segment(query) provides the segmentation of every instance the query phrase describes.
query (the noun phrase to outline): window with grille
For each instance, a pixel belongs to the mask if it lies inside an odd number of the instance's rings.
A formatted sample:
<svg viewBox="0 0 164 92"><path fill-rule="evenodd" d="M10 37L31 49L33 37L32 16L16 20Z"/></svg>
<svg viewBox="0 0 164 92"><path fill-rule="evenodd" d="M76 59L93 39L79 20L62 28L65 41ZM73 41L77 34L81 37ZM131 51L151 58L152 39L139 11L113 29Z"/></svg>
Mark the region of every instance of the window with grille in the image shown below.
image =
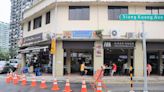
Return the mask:
<svg viewBox="0 0 164 92"><path fill-rule="evenodd" d="M69 6L69 20L89 20L90 16L90 11L89 6Z"/></svg>
<svg viewBox="0 0 164 92"><path fill-rule="evenodd" d="M108 19L111 20L119 20L120 13L121 14L128 14L128 6L108 6Z"/></svg>
<svg viewBox="0 0 164 92"><path fill-rule="evenodd" d="M146 10L148 14L164 14L164 6L146 6Z"/></svg>
<svg viewBox="0 0 164 92"><path fill-rule="evenodd" d="M50 11L46 13L46 24L49 24L50 22L50 17L51 19L50 12Z"/></svg>
<svg viewBox="0 0 164 92"><path fill-rule="evenodd" d="M42 20L42 16L38 17L34 19L33 29L35 29L41 27Z"/></svg>

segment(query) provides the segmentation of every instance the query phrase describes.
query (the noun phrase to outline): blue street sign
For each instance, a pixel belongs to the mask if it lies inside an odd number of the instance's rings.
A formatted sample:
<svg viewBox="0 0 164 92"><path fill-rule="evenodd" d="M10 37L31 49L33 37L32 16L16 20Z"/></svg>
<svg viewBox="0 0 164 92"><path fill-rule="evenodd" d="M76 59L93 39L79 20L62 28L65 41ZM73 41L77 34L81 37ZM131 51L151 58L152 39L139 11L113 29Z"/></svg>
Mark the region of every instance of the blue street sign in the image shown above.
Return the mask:
<svg viewBox="0 0 164 92"><path fill-rule="evenodd" d="M145 21L164 21L164 15L156 14L121 14L119 17L120 20L132 20Z"/></svg>

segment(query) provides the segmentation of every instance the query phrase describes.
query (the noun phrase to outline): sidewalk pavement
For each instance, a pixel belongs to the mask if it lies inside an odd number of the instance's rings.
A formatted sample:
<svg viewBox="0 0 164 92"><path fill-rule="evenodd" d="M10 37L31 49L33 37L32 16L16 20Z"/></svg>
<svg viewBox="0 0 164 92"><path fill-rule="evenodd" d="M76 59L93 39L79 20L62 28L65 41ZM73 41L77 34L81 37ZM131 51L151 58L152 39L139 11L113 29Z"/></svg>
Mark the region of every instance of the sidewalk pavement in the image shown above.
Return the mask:
<svg viewBox="0 0 164 92"><path fill-rule="evenodd" d="M86 76L72 75L68 75L70 76L56 77L59 83L60 82L65 82L67 78L70 79L70 82L75 83L81 83L82 81L83 78L84 80L85 78L86 82L92 83L96 81L94 80L93 76ZM112 76L114 77L108 76L104 76L102 79L104 83L109 84L129 84L130 82L130 77L128 76ZM148 78L148 83L164 83L164 76L151 76L149 77ZM36 80L39 81L41 81L42 78L46 78L44 79L48 82L53 82L53 79L56 78L51 75L44 75L42 76L36 76ZM144 77L133 77L134 84L135 83L143 83L144 81ZM32 77L31 75L27 75L27 81L31 81Z"/></svg>
<svg viewBox="0 0 164 92"><path fill-rule="evenodd" d="M65 82L67 78L70 79L70 82L75 83L81 83L83 78L87 81L86 82L92 83L96 81L94 80L93 76L86 76L72 75L68 75L70 76L56 77L59 83L60 82ZM128 76L112 76L114 77L108 76L104 76L102 79L104 83L109 84L129 84L130 82L130 77ZM151 76L149 77L148 78L148 83L164 83L164 76ZM53 82L53 79L56 78L51 75L44 75L42 76L36 76L36 80L39 81L40 81L43 79L41 78L45 78L46 82ZM144 77L133 77L134 84L135 83L141 83L141 85L144 81ZM27 81L31 81L32 80L32 76L28 74L27 76L26 74L27 80ZM0 77L0 78L4 78L7 76L5 75L1 76Z"/></svg>
<svg viewBox="0 0 164 92"><path fill-rule="evenodd" d="M109 84L124 84L122 83L126 84L130 84L130 77L126 76L115 76L111 77L109 76L104 76L102 79L104 83ZM80 76L65 76L61 77L57 77L58 81L65 81L68 77L70 80L70 82L81 83L83 78L87 81L86 82L92 83L95 82L94 78L91 76L82 76L84 77ZM164 77L160 76L151 76L153 77L148 77L148 83L164 83ZM134 77L133 79L134 83L143 83L144 81L144 77ZM48 82L52 82L54 77L50 76L46 76L44 77L47 81ZM39 76L38 75L37 80L42 80L40 79L44 76Z"/></svg>

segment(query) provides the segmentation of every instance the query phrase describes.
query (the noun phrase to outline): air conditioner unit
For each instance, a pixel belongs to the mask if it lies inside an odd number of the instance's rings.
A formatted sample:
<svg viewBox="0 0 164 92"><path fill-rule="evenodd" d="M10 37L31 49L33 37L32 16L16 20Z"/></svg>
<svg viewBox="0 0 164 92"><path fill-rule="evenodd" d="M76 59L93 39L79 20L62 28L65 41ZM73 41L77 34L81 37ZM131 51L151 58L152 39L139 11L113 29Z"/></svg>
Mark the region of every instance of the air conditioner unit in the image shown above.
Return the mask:
<svg viewBox="0 0 164 92"><path fill-rule="evenodd" d="M120 34L118 30L111 30L111 38L119 38L120 36Z"/></svg>
<svg viewBox="0 0 164 92"><path fill-rule="evenodd" d="M135 39L136 37L136 33L134 32L127 32L126 35L127 38L130 39Z"/></svg>

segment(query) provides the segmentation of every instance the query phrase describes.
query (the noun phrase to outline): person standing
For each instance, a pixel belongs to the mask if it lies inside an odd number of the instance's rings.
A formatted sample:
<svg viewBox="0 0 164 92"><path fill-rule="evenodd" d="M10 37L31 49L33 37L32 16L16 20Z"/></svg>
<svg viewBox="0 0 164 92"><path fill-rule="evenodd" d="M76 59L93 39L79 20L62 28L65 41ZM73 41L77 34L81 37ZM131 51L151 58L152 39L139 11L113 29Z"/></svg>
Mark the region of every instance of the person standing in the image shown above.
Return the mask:
<svg viewBox="0 0 164 92"><path fill-rule="evenodd" d="M117 66L114 62L112 68L111 76L115 75L114 74L117 70Z"/></svg>
<svg viewBox="0 0 164 92"><path fill-rule="evenodd" d="M122 68L123 72L123 75L127 75L128 65L129 64L125 63L123 65L123 70Z"/></svg>
<svg viewBox="0 0 164 92"><path fill-rule="evenodd" d="M152 66L149 64L147 64L147 69L148 75L149 77L152 70Z"/></svg>
<svg viewBox="0 0 164 92"><path fill-rule="evenodd" d="M31 61L30 64L29 73L32 74L34 70L33 64L34 66L33 61Z"/></svg>

